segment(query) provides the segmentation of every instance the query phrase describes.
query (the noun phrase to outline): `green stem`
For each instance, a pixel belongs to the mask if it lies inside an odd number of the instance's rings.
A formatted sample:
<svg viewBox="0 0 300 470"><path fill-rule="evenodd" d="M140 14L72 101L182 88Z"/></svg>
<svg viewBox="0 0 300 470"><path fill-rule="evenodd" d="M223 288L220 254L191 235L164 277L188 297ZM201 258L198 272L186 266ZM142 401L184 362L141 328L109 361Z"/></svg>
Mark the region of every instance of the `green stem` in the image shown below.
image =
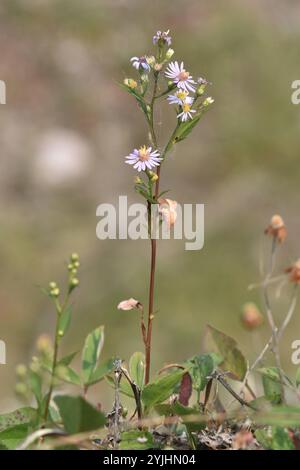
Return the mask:
<svg viewBox="0 0 300 470"><path fill-rule="evenodd" d="M69 300L70 292L66 296L66 298L62 306L60 305L58 300L56 299L55 303L56 311L56 320L55 337L53 357L51 371L51 376L50 385L46 402L45 406L44 421L47 421L49 413L49 409L52 395L54 387L55 375L55 371L57 364L58 353L59 347L59 323L60 317L62 313L65 309Z"/></svg>

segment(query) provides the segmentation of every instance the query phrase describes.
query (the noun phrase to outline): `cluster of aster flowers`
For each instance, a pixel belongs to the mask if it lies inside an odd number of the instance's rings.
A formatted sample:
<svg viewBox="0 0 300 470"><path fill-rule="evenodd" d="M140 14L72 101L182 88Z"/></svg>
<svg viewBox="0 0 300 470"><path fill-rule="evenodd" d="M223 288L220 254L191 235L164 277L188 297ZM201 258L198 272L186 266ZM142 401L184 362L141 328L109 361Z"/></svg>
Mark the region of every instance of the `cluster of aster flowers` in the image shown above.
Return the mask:
<svg viewBox="0 0 300 470"><path fill-rule="evenodd" d="M189 122L198 121L205 108L209 107L214 101L211 97L205 97L206 88L209 83L204 77L194 80L190 72L186 70L184 62L170 61L174 54L174 50L170 48L172 41L169 31L157 31L153 38L153 43L156 49L154 55L147 55L135 56L130 59L131 64L138 74L137 78L125 78L124 83L125 88L133 95L146 118L149 128L150 144L135 148L130 154L125 157L125 162L139 172L145 172L151 184L158 179L153 176L153 170L160 166L170 148L185 137L183 130ZM176 127L170 140L163 150L159 150L155 135L154 104L159 98L166 99L169 104L175 108L177 118ZM139 192L149 195L148 187L143 186L143 183L139 183Z"/></svg>

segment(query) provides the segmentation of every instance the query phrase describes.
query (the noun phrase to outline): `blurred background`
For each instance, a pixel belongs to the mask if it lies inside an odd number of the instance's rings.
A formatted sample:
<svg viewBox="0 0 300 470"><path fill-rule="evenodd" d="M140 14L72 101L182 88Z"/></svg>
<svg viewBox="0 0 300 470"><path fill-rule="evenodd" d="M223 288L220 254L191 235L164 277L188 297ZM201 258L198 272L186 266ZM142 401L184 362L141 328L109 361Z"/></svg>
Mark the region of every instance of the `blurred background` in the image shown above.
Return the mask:
<svg viewBox="0 0 300 470"><path fill-rule="evenodd" d="M1 45L0 78L7 84L7 104L0 106L1 155L0 160L0 295L1 317L0 337L7 345L7 366L1 365L0 410L4 411L14 406L15 365L29 361L35 350L36 339L43 332L53 333L54 314L51 304L38 287L54 280L62 284L66 276L66 264L70 253L77 252L81 255L80 286L74 298L73 324L62 346L63 351L79 350L87 333L100 324L105 324L106 336L103 358L115 354L127 360L133 352L142 348L137 313L117 311L119 301L133 296L146 304L149 272L149 243L145 241L101 241L96 238L96 207L103 202L117 203L119 195L128 195L130 202L140 201L133 191L133 169L124 163L124 156L146 140L146 128L134 101L116 83L127 77L135 77L128 58L152 52L152 37L157 29L171 29L175 59L184 60L193 76L204 76L212 82L210 93L215 99L214 105L188 140L178 145L164 166L161 183L165 189L172 188L169 196L180 202L205 203L205 245L202 251L185 251L182 241L159 241L155 307L157 311L153 335L153 369L170 362L179 362L201 351L201 339L205 324L209 323L236 338L249 358L253 359L270 335L266 322L257 333L245 331L240 319L243 303L251 301L261 303L259 291L248 291L248 285L261 279L260 266L270 247L262 232L273 213L280 213L287 224L289 235L276 263L279 272L300 255L299 189L300 107L291 104L291 83L299 78L300 3L295 0L250 0L242 2L235 0L171 0L2 0L0 7L0 41ZM281 351L286 370L293 375L296 369L291 362L291 341L300 338L300 306L283 340ZM276 304L276 319L282 319L289 301L290 288L285 285ZM94 398L111 407L111 392L105 383L94 390ZM158 112L157 119L170 129L173 116L166 108ZM166 140L166 132L158 128L161 143Z"/></svg>

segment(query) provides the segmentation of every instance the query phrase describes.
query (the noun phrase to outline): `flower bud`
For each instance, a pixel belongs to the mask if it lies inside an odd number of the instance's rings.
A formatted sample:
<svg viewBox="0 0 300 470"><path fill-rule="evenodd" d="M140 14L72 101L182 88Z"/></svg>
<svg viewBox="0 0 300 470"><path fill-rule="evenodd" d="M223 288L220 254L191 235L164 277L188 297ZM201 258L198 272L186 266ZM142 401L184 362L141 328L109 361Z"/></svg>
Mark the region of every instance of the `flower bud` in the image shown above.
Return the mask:
<svg viewBox="0 0 300 470"><path fill-rule="evenodd" d="M263 317L257 307L254 303L248 303L244 305L242 315L242 322L245 327L250 330L256 329L258 327L263 323Z"/></svg>
<svg viewBox="0 0 300 470"><path fill-rule="evenodd" d="M16 367L16 375L21 379L22 377L22 379L26 377L27 371L27 367L23 364L18 364Z"/></svg>
<svg viewBox="0 0 300 470"><path fill-rule="evenodd" d="M151 171L149 171L149 175L151 182L153 182L157 181L159 177L158 176L155 172Z"/></svg>
<svg viewBox="0 0 300 470"><path fill-rule="evenodd" d="M206 88L206 84L203 84L201 85L197 88L196 93L198 96L202 96L204 93Z"/></svg>
<svg viewBox="0 0 300 470"><path fill-rule="evenodd" d="M141 178L137 176L134 178L134 183L137 184L142 184L143 182Z"/></svg>
<svg viewBox="0 0 300 470"><path fill-rule="evenodd" d="M28 389L26 385L26 384L19 382L21 383L17 383L15 387L15 393L18 395L23 396L23 397L27 395Z"/></svg>
<svg viewBox="0 0 300 470"><path fill-rule="evenodd" d="M51 290L57 288L57 283L53 281L49 283L49 287Z"/></svg>
<svg viewBox="0 0 300 470"><path fill-rule="evenodd" d="M161 63L156 63L154 66L154 70L157 72L161 71L163 66Z"/></svg>
<svg viewBox="0 0 300 470"><path fill-rule="evenodd" d="M171 59L174 53L174 50L171 48L169 48L166 53L166 59L169 60Z"/></svg>
<svg viewBox="0 0 300 470"><path fill-rule="evenodd" d="M152 67L154 66L155 62L155 57L153 56L150 56L146 57L146 60L149 66L150 65Z"/></svg>
<svg viewBox="0 0 300 470"><path fill-rule="evenodd" d="M52 351L52 341L50 336L46 334L42 334L37 338L36 343L36 348L38 352L44 354Z"/></svg>
<svg viewBox="0 0 300 470"><path fill-rule="evenodd" d="M53 288L55 289L51 289L50 292L50 296L54 298L55 298L59 297L60 293L60 292L59 288Z"/></svg>
<svg viewBox="0 0 300 470"><path fill-rule="evenodd" d="M125 78L123 82L124 84L125 85L130 88L133 89L137 88L138 84L137 83L134 79L129 78Z"/></svg>
<svg viewBox="0 0 300 470"><path fill-rule="evenodd" d="M73 261L74 262L79 260L79 255L77 253L73 253L71 256L71 261Z"/></svg>
<svg viewBox="0 0 300 470"><path fill-rule="evenodd" d="M74 288L78 286L79 284L79 280L76 278L72 278L70 281L70 287Z"/></svg>
<svg viewBox="0 0 300 470"><path fill-rule="evenodd" d="M39 362L37 361L32 360L32 361L30 365L30 370L35 373L39 373L41 368Z"/></svg>
<svg viewBox="0 0 300 470"><path fill-rule="evenodd" d="M211 97L208 97L204 100L203 105L203 106L207 107L214 103L215 100Z"/></svg>

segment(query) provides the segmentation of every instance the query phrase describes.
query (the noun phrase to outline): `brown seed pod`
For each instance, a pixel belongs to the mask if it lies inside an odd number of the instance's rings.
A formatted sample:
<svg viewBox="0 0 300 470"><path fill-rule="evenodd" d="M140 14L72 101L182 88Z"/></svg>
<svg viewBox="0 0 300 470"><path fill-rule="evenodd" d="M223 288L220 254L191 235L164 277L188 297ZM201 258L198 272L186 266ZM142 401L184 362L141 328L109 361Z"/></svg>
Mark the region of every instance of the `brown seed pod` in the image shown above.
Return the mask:
<svg viewBox="0 0 300 470"><path fill-rule="evenodd" d="M264 233L273 237L275 237L278 242L281 243L285 241L287 235L287 231L283 220L281 216L279 215L273 215L271 219L270 223L266 229L265 229Z"/></svg>

